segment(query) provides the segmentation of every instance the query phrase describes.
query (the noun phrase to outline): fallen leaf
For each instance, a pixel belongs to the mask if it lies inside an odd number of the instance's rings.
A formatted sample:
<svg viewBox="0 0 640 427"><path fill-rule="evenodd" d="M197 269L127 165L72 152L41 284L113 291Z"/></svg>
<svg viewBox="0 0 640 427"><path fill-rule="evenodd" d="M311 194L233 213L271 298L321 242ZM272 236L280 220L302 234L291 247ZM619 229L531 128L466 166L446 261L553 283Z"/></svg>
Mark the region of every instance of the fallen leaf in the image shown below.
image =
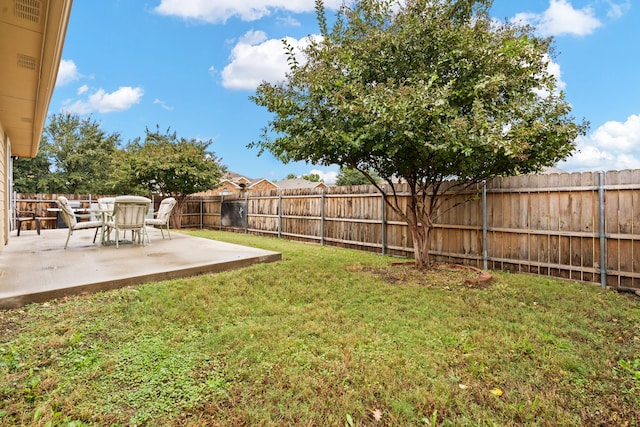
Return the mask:
<svg viewBox="0 0 640 427"><path fill-rule="evenodd" d="M503 391L499 388L493 388L495 389L491 390L491 393L496 396L499 397L503 395Z"/></svg>
<svg viewBox="0 0 640 427"><path fill-rule="evenodd" d="M377 421L381 421L383 413L380 409L376 409L371 412L372 417Z"/></svg>
<svg viewBox="0 0 640 427"><path fill-rule="evenodd" d="M459 388L465 390L463 389L468 389L468 386L464 384L460 383L459 386Z"/></svg>

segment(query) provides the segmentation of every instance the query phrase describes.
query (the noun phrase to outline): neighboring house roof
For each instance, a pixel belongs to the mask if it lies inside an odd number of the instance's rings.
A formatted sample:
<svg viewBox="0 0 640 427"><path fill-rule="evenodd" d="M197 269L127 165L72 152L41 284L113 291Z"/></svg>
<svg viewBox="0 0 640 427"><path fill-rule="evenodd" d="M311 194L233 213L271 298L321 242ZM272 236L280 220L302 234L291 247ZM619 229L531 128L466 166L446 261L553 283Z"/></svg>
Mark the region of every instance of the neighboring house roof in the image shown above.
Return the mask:
<svg viewBox="0 0 640 427"><path fill-rule="evenodd" d="M539 173L542 174L563 173L566 173L566 171L556 167L546 167Z"/></svg>
<svg viewBox="0 0 640 427"><path fill-rule="evenodd" d="M275 184L271 181L265 178L258 178L260 179L253 180L250 185L249 188L255 187L256 186L262 183L267 183L275 187L277 187L277 184Z"/></svg>
<svg viewBox="0 0 640 427"><path fill-rule="evenodd" d="M267 183L277 187L273 182L265 178L259 178L255 179L251 178L232 172L228 172L225 177L221 182L221 186L226 182L232 184L237 188L242 188L242 184L244 184L245 188L250 188L255 186L261 183Z"/></svg>
<svg viewBox="0 0 640 427"><path fill-rule="evenodd" d="M42 1L14 0L5 2L0 9L0 39L4 41L0 46L0 77L0 125L11 141L11 155L23 157L36 157L56 80L73 0Z"/></svg>
<svg viewBox="0 0 640 427"><path fill-rule="evenodd" d="M238 184L228 179L223 179L218 186L219 187L221 187L230 186L234 188L239 189L241 188Z"/></svg>
<svg viewBox="0 0 640 427"><path fill-rule="evenodd" d="M313 182L300 178L282 180L274 183L266 178L259 178L255 179L246 177L242 175L232 172L228 172L217 188L223 187L226 185L230 186L234 189L242 189L244 183L244 188L251 189L265 183L270 185L275 189L289 189L312 188L327 188L326 184L322 182Z"/></svg>
<svg viewBox="0 0 640 427"><path fill-rule="evenodd" d="M327 187L326 183L320 182L313 182L300 178L293 179L287 179L277 182L276 185L281 189L291 189L308 188Z"/></svg>
<svg viewBox="0 0 640 427"><path fill-rule="evenodd" d="M234 172L230 171L228 171L225 176L225 178L231 181L232 181L239 178L243 178L250 179L245 177L244 176Z"/></svg>

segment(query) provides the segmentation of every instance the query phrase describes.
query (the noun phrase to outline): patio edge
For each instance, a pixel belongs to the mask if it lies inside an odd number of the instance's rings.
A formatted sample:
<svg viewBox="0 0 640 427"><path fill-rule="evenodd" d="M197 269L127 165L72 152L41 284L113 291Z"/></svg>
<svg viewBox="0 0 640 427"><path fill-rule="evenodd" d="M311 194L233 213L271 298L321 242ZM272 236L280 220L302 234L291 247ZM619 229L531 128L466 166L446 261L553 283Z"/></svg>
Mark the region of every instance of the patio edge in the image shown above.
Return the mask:
<svg viewBox="0 0 640 427"><path fill-rule="evenodd" d="M96 282L72 287L61 288L0 298L0 309L11 309L34 303L41 303L65 297L86 294L94 293L147 283L195 276L212 273L216 273L244 268L255 264L282 261L282 253L273 253L271 254L229 261L198 265L180 269L158 272L112 280Z"/></svg>

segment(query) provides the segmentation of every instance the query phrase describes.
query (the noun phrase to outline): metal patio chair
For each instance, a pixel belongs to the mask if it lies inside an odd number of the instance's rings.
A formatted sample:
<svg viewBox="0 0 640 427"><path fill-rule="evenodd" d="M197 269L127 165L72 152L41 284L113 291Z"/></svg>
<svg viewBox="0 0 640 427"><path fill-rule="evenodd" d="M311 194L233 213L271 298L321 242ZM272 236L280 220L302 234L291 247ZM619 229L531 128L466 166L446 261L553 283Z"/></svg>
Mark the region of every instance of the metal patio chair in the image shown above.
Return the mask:
<svg viewBox="0 0 640 427"><path fill-rule="evenodd" d="M77 218L89 218L89 215L77 215L73 210L69 203L68 199L61 195L56 201L59 208L61 216L68 229L68 233L64 248L66 249L70 238L74 231L88 229L96 229L94 236L93 243L95 243L98 231L98 229L102 229L103 225L103 221L83 221L79 222Z"/></svg>
<svg viewBox="0 0 640 427"><path fill-rule="evenodd" d="M163 239L164 239L164 228L167 231L169 239L171 240L171 238L169 230L169 226L171 213L174 208L176 204L176 199L172 197L168 197L170 198L163 199L159 206L158 211L154 214L154 218L150 218L146 219L146 225L156 226L160 228Z"/></svg>
<svg viewBox="0 0 640 427"><path fill-rule="evenodd" d="M145 218L149 209L151 200L145 197L137 196L119 196L115 198L112 216L105 222L108 229L107 233L110 237L111 230L115 231L115 237L116 247L119 247L120 232L124 233L129 229L132 233L132 242L144 243L145 238L149 239L145 229Z"/></svg>

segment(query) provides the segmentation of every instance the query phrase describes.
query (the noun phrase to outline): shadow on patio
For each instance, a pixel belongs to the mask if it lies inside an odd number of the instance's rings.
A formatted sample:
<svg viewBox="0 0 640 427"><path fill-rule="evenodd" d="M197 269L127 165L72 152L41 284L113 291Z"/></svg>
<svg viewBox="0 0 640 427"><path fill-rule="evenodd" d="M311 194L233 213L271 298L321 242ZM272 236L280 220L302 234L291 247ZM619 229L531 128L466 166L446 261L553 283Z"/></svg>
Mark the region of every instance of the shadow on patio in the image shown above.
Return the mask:
<svg viewBox="0 0 640 427"><path fill-rule="evenodd" d="M65 296L99 291L150 282L217 272L245 267L257 263L278 261L282 259L279 253L190 236L175 232L171 234L172 240L163 240L159 230L148 227L151 244L144 246L131 244L104 246L92 243L94 230L82 230L74 232L67 249L63 249L67 233L66 229L43 230L40 236L34 231L23 231L18 238L15 231L11 233L9 244L0 251L0 309L12 308L35 302L41 302Z"/></svg>

